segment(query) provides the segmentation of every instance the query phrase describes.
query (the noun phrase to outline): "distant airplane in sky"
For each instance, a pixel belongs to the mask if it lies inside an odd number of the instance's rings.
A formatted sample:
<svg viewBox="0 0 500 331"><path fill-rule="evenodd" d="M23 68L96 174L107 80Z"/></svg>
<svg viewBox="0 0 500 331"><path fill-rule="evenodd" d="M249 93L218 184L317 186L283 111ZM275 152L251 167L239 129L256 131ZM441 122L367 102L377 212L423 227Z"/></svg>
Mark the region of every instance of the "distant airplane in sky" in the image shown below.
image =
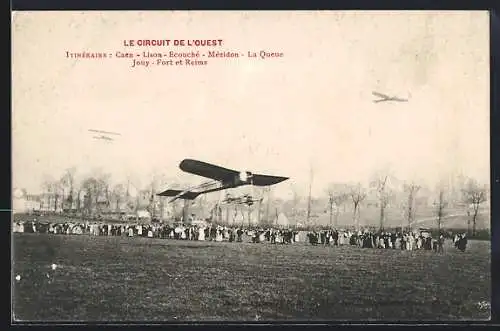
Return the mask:
<svg viewBox="0 0 500 331"><path fill-rule="evenodd" d="M372 101L375 103L387 101L406 102L409 100L407 99L400 98L393 96L391 98L391 96L373 91L372 94L380 99Z"/></svg>
<svg viewBox="0 0 500 331"><path fill-rule="evenodd" d="M96 136L93 136L93 139L102 140L110 142L116 140L108 136L111 135L119 136L122 134L118 133L109 131L98 130L94 129L88 129L89 132L92 132L100 134Z"/></svg>

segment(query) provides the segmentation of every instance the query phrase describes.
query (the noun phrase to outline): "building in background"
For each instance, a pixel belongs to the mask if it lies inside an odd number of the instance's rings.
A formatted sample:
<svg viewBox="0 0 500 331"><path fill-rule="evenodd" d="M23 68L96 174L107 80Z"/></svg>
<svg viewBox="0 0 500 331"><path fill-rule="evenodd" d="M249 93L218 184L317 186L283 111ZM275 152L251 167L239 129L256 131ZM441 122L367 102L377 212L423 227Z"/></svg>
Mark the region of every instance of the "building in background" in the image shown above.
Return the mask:
<svg viewBox="0 0 500 331"><path fill-rule="evenodd" d="M26 190L22 189L14 189L13 199L12 206L13 213L18 214L37 212L41 210L41 200L39 195L33 195L27 194Z"/></svg>

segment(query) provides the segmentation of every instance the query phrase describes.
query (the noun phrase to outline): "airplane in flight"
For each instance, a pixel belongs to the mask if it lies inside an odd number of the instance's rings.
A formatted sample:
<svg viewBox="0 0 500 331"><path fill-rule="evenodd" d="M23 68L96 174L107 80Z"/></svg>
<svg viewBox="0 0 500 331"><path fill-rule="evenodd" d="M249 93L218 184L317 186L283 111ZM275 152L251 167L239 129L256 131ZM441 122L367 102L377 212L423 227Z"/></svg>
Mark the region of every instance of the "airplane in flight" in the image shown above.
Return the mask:
<svg viewBox="0 0 500 331"><path fill-rule="evenodd" d="M255 174L249 171L239 171L192 159L183 159L179 166L182 171L211 179L210 180L194 187L183 190L168 189L156 195L171 197L170 203L178 199L193 200L203 194L234 188L247 185L258 186L267 186L274 185L289 179L288 177L266 175L260 174ZM249 201L248 196L246 201Z"/></svg>
<svg viewBox="0 0 500 331"><path fill-rule="evenodd" d="M381 99L375 100L372 102L377 103L387 101L406 102L408 102L408 99L399 98L394 96L391 96L377 92L373 91L372 94Z"/></svg>
<svg viewBox="0 0 500 331"><path fill-rule="evenodd" d="M245 194L241 196L233 197L232 196L228 194L224 200L221 202L228 204L244 204L250 206L254 204L256 202L262 202L263 198L257 199L253 198L251 194Z"/></svg>
<svg viewBox="0 0 500 331"><path fill-rule="evenodd" d="M108 136L111 135L120 136L121 134L119 133L107 131L92 129L88 129L89 132L91 132L99 134L100 135L93 136L93 139L102 140L109 142L114 141L115 139Z"/></svg>

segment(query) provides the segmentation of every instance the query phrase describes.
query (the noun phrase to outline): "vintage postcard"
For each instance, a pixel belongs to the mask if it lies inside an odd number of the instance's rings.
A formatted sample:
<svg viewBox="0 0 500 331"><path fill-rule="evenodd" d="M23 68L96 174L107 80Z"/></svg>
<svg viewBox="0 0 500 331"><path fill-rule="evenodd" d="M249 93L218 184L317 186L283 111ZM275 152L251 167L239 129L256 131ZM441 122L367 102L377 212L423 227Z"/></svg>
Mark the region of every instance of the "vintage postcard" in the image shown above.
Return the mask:
<svg viewBox="0 0 500 331"><path fill-rule="evenodd" d="M12 260L12 321L73 322L302 321L433 321L490 320L491 287L490 262L489 49L489 14L485 11L266 11L70 11L12 12L12 141L13 145Z"/></svg>

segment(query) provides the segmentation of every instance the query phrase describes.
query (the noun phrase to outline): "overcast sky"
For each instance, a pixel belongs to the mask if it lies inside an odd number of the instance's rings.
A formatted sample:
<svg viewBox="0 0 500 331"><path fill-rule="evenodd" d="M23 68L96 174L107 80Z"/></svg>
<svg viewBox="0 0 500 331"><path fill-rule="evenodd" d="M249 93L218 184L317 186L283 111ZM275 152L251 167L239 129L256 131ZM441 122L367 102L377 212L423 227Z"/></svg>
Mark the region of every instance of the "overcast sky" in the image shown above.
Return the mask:
<svg viewBox="0 0 500 331"><path fill-rule="evenodd" d="M486 182L489 178L489 23L487 12L431 12L202 12L20 12L13 15L13 186L37 192L45 175L59 177L66 168L76 166L81 175L99 167L111 173L115 182L133 174L141 182L147 182L151 173L158 172L174 178L182 174L177 166L183 158L194 158L236 169L291 177L290 181L277 185L276 191L286 195L292 184L307 192L310 164L314 170L313 192L320 194L330 182L363 181L379 168L389 168L401 180L417 180L430 185L440 178L460 172ZM254 60L248 59L209 59L208 66L130 68L130 60L77 60L65 58L65 51L88 51L112 53L125 50L123 39L224 39L224 46L216 49L242 52L263 50L284 52L283 59ZM111 144L92 139L89 128L120 132L122 136ZM409 99L407 103L373 103L372 90ZM152 47L150 51L165 50Z"/></svg>

